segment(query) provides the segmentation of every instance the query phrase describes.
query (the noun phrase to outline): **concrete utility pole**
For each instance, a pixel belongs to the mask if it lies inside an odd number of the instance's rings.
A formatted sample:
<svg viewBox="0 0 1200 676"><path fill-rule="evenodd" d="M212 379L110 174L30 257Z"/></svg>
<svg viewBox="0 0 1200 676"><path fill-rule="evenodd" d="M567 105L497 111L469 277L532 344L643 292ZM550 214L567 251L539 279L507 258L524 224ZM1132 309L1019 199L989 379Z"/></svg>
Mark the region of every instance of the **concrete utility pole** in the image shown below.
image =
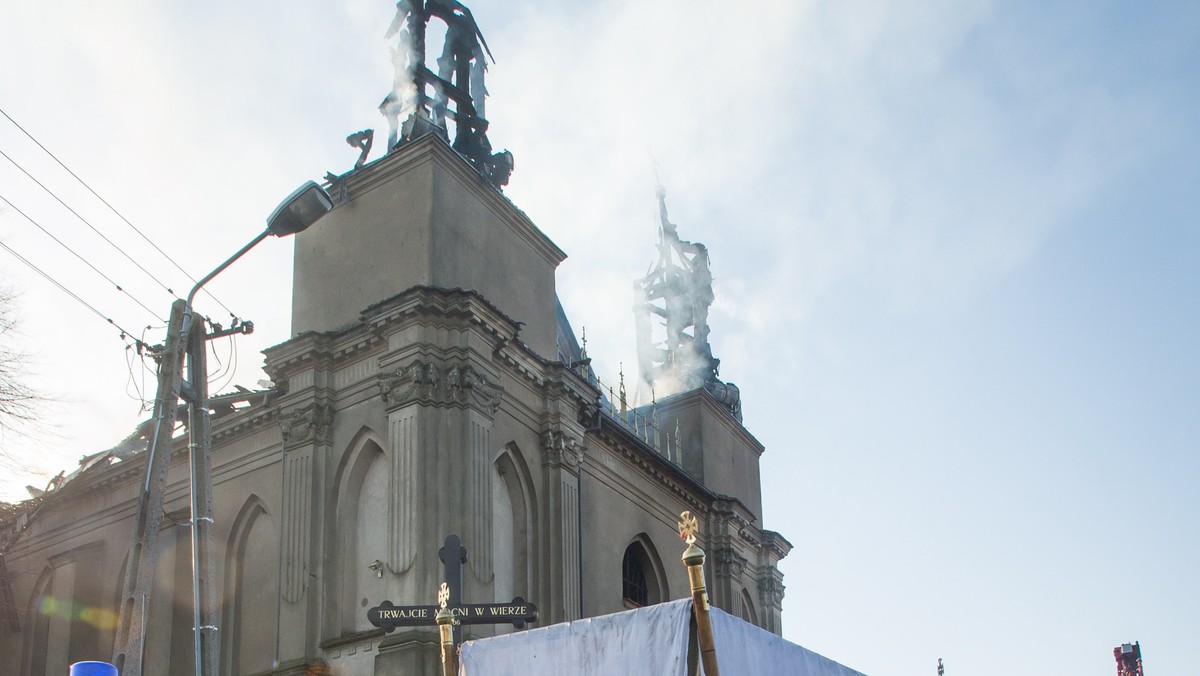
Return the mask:
<svg viewBox="0 0 1200 676"><path fill-rule="evenodd" d="M133 545L126 567L113 662L124 676L141 676L143 672L144 643L150 595L159 554L158 540L163 509L166 475L170 463L172 440L181 388L181 373L187 336L184 331L185 302L177 299L172 305L164 348L159 357L158 389L154 409L155 431L147 452L146 470L139 497Z"/></svg>

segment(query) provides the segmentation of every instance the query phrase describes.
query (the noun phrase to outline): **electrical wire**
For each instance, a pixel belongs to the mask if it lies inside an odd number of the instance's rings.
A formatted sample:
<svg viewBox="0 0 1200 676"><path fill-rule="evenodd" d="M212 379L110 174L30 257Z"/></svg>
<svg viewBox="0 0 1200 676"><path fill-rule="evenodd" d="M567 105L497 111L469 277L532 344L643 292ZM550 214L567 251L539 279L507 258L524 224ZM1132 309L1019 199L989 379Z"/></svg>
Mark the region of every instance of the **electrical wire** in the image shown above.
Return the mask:
<svg viewBox="0 0 1200 676"><path fill-rule="evenodd" d="M132 229L179 270L183 274L195 284L199 281L189 273L169 255L164 251L114 207L102 197L88 184L68 167L54 154L3 110L0 109L1 114L86 189ZM229 308L207 289L205 287L204 293L220 305L231 317L237 317Z"/></svg>
<svg viewBox="0 0 1200 676"><path fill-rule="evenodd" d="M231 335L230 338L230 349L231 353L230 364L231 362L229 379L225 387L232 385L237 375L237 371L239 364L239 360L235 337Z"/></svg>
<svg viewBox="0 0 1200 676"><path fill-rule="evenodd" d="M210 379L210 385L217 382L221 383L211 389L218 394L224 389L232 384L236 376L237 362L238 364L235 335L228 336L229 342L229 355L226 361L225 368L218 374ZM216 347L215 344L211 347L215 358L216 355Z"/></svg>
<svg viewBox="0 0 1200 676"><path fill-rule="evenodd" d="M139 369L136 375L133 362L135 358L141 361L131 350L129 346L126 347L126 363L129 376L126 386L126 395L130 398L139 402L139 412L145 412L147 401L144 394L145 390L144 373L143 369ZM138 376L142 376L140 383Z"/></svg>
<svg viewBox="0 0 1200 676"><path fill-rule="evenodd" d="M215 342L208 342L208 349L212 359L217 363L218 369L214 372L210 372L208 376L208 385L211 387L215 383L221 380L228 372L228 365L227 361L223 361L217 351L217 346Z"/></svg>
<svg viewBox="0 0 1200 676"><path fill-rule="evenodd" d="M156 327L148 325L142 328L141 336L137 341L139 348L136 352L136 356L130 353L129 347L126 348L130 377L129 383L133 388L140 405L139 413L149 411L152 407L152 402L146 398L147 389L146 384L146 378L147 374L157 377L157 373L147 366L147 351L139 347L146 344L146 334L149 330L167 328L163 326ZM140 367L135 375L133 364L135 357Z"/></svg>
<svg viewBox="0 0 1200 676"><path fill-rule="evenodd" d="M44 191L70 212L107 243L122 254L128 260L175 298L179 297L172 289L156 277L119 246L102 233L86 219L77 212L55 193L48 188L22 166L1 150L0 155L16 167Z"/></svg>
<svg viewBox="0 0 1200 676"><path fill-rule="evenodd" d="M131 338L133 334L122 327L111 318L106 316L97 309L31 262L23 257L4 242L0 240L0 247L6 250L20 261L82 305L104 321L119 330L121 339ZM139 345L144 347L144 343L137 341Z"/></svg>
<svg viewBox="0 0 1200 676"><path fill-rule="evenodd" d="M159 318L157 313L139 300L80 254L50 232L39 223L16 206L1 194L0 201L2 201L77 258L115 287L119 291L127 295L136 303L156 318Z"/></svg>
<svg viewBox="0 0 1200 676"><path fill-rule="evenodd" d="M158 364L154 361L154 367L149 366L153 359L150 355L151 351L147 350L139 350L139 362L142 368L141 376L144 384L147 373L156 380L158 376ZM150 330L155 330L168 328L164 325L160 326L148 326L143 329L140 341L141 345L147 345L146 340L146 332Z"/></svg>

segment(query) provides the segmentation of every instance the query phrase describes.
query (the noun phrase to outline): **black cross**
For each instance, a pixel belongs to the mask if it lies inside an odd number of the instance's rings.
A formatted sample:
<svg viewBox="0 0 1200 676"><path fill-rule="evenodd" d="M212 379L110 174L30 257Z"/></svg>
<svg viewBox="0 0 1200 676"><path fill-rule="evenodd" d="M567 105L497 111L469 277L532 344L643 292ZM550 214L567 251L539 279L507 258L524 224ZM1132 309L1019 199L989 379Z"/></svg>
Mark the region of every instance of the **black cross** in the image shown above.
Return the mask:
<svg viewBox="0 0 1200 676"><path fill-rule="evenodd" d="M538 620L537 606L517 596L509 603L462 604L463 566L467 561L467 553L458 536L451 533L437 553L443 564L444 579L449 591L448 607L459 624L510 624L519 629ZM429 626L436 625L435 617L439 608L435 605L421 606L396 606L386 599L378 606L369 609L367 615L369 621L375 626L390 632L401 626ZM454 639L456 644L461 643L461 626L456 625Z"/></svg>

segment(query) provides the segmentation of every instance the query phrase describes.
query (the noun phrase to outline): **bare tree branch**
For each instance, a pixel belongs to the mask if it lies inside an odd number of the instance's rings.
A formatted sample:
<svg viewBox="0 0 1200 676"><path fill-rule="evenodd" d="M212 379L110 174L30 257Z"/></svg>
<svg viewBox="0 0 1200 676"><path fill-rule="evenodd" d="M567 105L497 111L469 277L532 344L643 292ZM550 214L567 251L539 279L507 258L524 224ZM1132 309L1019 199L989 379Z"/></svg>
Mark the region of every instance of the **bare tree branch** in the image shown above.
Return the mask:
<svg viewBox="0 0 1200 676"><path fill-rule="evenodd" d="M39 404L45 400L25 381L28 356L11 346L17 325L15 314L15 295L8 289L0 288L0 432L26 436L29 427L36 419ZM20 465L4 448L0 445L0 459Z"/></svg>

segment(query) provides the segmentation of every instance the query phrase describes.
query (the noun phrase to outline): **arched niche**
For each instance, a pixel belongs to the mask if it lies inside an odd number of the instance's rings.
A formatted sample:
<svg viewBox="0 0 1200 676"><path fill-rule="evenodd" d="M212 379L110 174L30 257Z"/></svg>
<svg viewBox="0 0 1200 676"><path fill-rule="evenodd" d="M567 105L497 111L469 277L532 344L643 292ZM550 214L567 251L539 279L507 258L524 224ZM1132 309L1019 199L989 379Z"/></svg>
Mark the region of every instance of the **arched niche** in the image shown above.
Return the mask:
<svg viewBox="0 0 1200 676"><path fill-rule="evenodd" d="M279 547L278 530L259 496L251 494L234 520L226 552L224 596L224 625L221 630L222 661L232 673L254 673L271 669L277 652L276 647L279 600Z"/></svg>
<svg viewBox="0 0 1200 676"><path fill-rule="evenodd" d="M28 603L26 636L22 662L22 673L31 676L45 676L47 672L51 613L48 600L52 600L54 568L47 565L37 579Z"/></svg>
<svg viewBox="0 0 1200 676"><path fill-rule="evenodd" d="M753 600L750 594L743 587L740 597L740 605L738 615L740 618L754 625L759 626L758 614L755 608Z"/></svg>
<svg viewBox="0 0 1200 676"><path fill-rule="evenodd" d="M534 553L534 535L536 527L536 503L531 475L520 450L514 442L510 442L499 453L492 464L491 481L492 554L495 585L494 592L496 600L507 600L519 595L528 600L533 589Z"/></svg>
<svg viewBox="0 0 1200 676"><path fill-rule="evenodd" d="M333 609L342 633L371 629L363 608L364 598L368 604L381 600L371 598L380 594L385 587L382 579L387 570L386 542L389 490L389 460L384 450L385 442L372 430L364 427L355 437L343 457L337 473L336 518L334 554L337 564L333 568L327 599Z"/></svg>

